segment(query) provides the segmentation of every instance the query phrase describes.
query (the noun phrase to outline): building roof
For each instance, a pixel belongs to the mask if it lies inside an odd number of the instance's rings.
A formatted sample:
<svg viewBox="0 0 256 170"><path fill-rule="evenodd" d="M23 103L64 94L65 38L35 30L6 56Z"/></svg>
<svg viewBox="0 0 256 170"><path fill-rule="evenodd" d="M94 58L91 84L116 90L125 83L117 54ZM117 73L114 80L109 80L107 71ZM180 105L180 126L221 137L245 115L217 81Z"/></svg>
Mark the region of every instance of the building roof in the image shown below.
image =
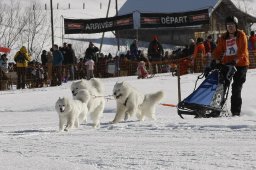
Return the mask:
<svg viewBox="0 0 256 170"><path fill-rule="evenodd" d="M127 0L124 4L120 9L119 11L119 15L130 13L134 11L138 11L142 13L169 13L182 12L191 11L209 8L214 7L218 0Z"/></svg>
<svg viewBox="0 0 256 170"><path fill-rule="evenodd" d="M231 14L238 17L239 16L243 18L247 18L245 19L249 22L256 23L256 17L251 15L251 14L246 11L245 13L245 11L241 9L232 2L234 1L228 0L220 0L219 2L226 6L226 7ZM219 4L214 7L217 8Z"/></svg>
<svg viewBox="0 0 256 170"><path fill-rule="evenodd" d="M234 14L241 15L242 12L244 16L245 16L251 21L256 22L256 18L240 9L234 4L232 0L127 0L124 4L119 10L118 15L122 15L134 12L136 11L142 13L170 13L183 12L199 10L208 8L210 12L210 13L216 9L221 3L224 3L229 8L233 15Z"/></svg>

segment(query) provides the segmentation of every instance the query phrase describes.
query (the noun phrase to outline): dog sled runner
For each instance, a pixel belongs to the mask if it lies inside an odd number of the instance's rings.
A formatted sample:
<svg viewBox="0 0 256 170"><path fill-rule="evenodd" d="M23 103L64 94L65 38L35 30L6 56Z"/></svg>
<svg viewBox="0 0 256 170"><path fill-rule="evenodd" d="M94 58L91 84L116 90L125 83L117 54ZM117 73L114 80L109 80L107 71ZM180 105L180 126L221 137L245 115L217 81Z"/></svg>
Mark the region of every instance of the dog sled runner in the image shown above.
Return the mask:
<svg viewBox="0 0 256 170"><path fill-rule="evenodd" d="M198 88L194 90L191 94L182 101L178 103L177 109L178 111L178 115L182 118L184 118L183 115L193 115L197 118L201 118L218 117L225 112L223 107L224 107L228 95L230 83L235 72L236 72L236 68L232 65L220 65L220 64L212 70L208 68L206 70L203 74L199 75L197 80L205 77L205 80L200 84Z"/></svg>

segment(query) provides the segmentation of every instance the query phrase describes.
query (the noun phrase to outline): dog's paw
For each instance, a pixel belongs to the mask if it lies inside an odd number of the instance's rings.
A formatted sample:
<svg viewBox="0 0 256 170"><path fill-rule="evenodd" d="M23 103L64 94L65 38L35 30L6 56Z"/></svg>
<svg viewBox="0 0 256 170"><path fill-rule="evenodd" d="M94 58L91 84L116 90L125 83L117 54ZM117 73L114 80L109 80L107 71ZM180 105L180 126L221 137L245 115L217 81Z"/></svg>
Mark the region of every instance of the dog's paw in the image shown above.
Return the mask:
<svg viewBox="0 0 256 170"><path fill-rule="evenodd" d="M124 121L127 121L129 117L129 115L130 114L126 113L124 119Z"/></svg>
<svg viewBox="0 0 256 170"><path fill-rule="evenodd" d="M114 120L109 122L111 124L117 124L118 122Z"/></svg>
<svg viewBox="0 0 256 170"><path fill-rule="evenodd" d="M93 124L93 128L95 129L100 128L100 125L98 124Z"/></svg>
<svg viewBox="0 0 256 170"><path fill-rule="evenodd" d="M66 132L68 132L68 129L66 128L63 130Z"/></svg>

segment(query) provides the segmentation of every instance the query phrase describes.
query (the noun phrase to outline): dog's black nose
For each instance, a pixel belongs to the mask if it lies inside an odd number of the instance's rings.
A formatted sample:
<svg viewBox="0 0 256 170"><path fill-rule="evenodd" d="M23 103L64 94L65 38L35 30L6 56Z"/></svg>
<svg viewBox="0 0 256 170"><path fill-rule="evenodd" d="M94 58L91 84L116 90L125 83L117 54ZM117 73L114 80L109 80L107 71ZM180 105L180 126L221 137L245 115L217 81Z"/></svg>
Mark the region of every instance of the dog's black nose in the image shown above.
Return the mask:
<svg viewBox="0 0 256 170"><path fill-rule="evenodd" d="M115 95L116 95L116 92L112 93Z"/></svg>
<svg viewBox="0 0 256 170"><path fill-rule="evenodd" d="M74 93L74 90L72 90L72 93Z"/></svg>

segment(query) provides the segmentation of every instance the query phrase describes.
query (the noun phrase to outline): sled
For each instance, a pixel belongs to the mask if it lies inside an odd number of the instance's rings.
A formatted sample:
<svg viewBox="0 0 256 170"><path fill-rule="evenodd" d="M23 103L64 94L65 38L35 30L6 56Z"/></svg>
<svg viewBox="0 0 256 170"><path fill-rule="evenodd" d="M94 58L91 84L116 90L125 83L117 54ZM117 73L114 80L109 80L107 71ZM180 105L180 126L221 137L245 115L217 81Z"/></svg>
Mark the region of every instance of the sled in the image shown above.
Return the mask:
<svg viewBox="0 0 256 170"><path fill-rule="evenodd" d="M193 115L197 118L203 118L218 117L225 112L223 108L227 99L231 80L236 71L235 65L222 65L218 64L218 66L211 70L212 69L207 68L205 72L198 76L197 81L205 77L205 80L201 83L197 89L195 88L193 92L187 97L182 101L178 103L177 110L179 116L184 119L183 115Z"/></svg>

